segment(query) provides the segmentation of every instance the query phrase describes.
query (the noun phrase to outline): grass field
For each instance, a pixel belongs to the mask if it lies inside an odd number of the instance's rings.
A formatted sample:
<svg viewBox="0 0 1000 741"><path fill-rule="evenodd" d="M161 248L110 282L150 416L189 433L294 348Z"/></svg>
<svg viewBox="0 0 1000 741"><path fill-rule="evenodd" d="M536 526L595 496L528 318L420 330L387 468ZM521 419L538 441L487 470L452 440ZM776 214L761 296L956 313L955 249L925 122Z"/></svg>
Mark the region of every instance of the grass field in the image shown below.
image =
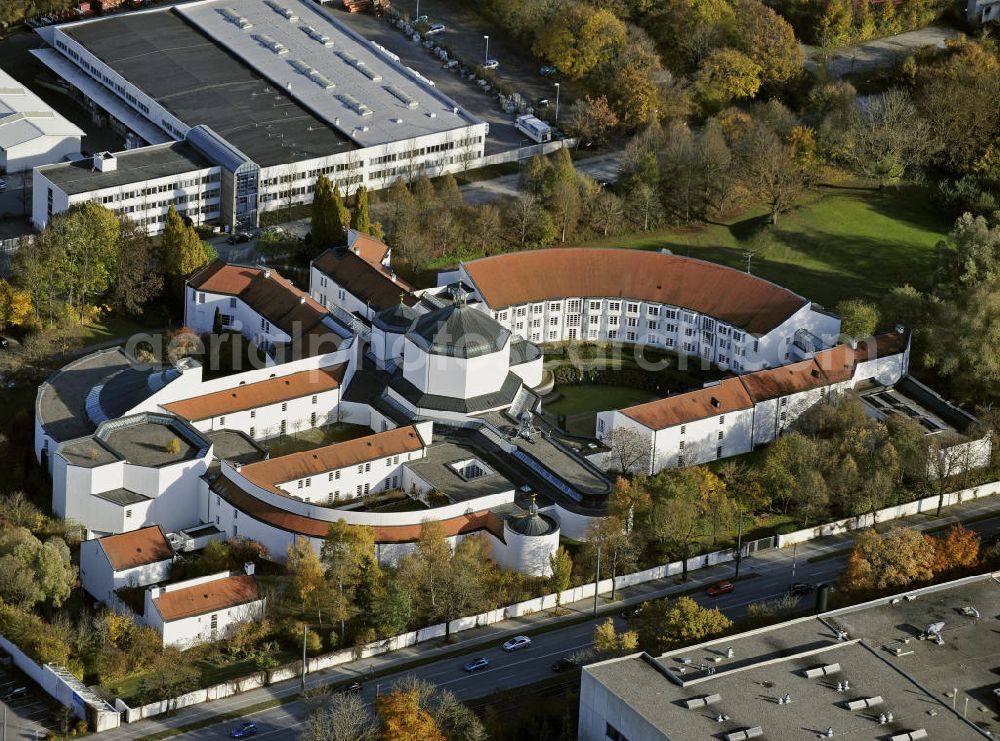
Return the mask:
<svg viewBox="0 0 1000 741"><path fill-rule="evenodd" d="M655 394L634 387L597 384L580 384L576 385L562 385L555 387L554 392L560 395L554 402L545 402L543 408L549 413L570 415L580 412L592 412L596 410L619 409L655 398Z"/></svg>
<svg viewBox="0 0 1000 741"><path fill-rule="evenodd" d="M746 269L744 251L752 249L751 272L832 308L840 299L861 296L877 299L894 286L905 283L926 288L934 263L934 247L951 228L951 221L943 215L926 187L904 186L879 191L857 185L820 186L793 211L780 217L777 226L766 225L762 212L743 214L739 220L694 228L676 229L583 242L581 246L610 246L652 250L665 248L679 254Z"/></svg>

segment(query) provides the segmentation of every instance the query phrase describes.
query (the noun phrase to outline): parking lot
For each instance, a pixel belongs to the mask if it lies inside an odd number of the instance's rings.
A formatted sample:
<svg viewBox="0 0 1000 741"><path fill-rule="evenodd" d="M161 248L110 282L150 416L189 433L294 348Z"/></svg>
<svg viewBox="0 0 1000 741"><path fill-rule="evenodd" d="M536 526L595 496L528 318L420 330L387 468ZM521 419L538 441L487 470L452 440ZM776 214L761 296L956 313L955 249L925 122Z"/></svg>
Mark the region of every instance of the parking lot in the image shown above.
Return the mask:
<svg viewBox="0 0 1000 741"><path fill-rule="evenodd" d="M60 716L63 708L39 687L13 666L0 666L0 706L6 709L5 716L6 724L4 737L10 741L14 739L40 739L45 737L48 732L58 730ZM24 687L26 692L15 697L4 700L5 695Z"/></svg>

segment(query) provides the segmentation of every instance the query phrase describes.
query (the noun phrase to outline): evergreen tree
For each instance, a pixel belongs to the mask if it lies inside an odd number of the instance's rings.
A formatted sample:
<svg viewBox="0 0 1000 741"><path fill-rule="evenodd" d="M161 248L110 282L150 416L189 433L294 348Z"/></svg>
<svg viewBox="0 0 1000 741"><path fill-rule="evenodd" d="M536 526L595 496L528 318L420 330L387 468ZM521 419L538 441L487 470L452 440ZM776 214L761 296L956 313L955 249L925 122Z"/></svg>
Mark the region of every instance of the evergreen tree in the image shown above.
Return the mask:
<svg viewBox="0 0 1000 741"><path fill-rule="evenodd" d="M317 247L322 248L343 243L344 224L341 218L343 203L330 181L325 175L320 175L317 181L312 204L312 234L313 244Z"/></svg>
<svg viewBox="0 0 1000 741"><path fill-rule="evenodd" d="M372 229L369 211L367 189L363 186L359 186L356 192L356 202L355 209L351 218L351 228L361 233L370 234Z"/></svg>
<svg viewBox="0 0 1000 741"><path fill-rule="evenodd" d="M161 253L164 272L175 279L183 279L208 262L208 257L204 244L193 227L186 225L172 204L168 211L162 242Z"/></svg>

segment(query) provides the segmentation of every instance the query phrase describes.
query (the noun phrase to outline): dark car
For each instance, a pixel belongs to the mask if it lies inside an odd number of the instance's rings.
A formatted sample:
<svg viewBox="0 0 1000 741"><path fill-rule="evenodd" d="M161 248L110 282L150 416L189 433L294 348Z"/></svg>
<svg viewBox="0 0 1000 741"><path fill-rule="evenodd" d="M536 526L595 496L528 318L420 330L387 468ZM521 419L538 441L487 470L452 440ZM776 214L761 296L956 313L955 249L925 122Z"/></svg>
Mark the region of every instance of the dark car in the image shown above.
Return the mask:
<svg viewBox="0 0 1000 741"><path fill-rule="evenodd" d="M28 687L20 686L8 690L1 695L0 696L0 700L7 702L28 696Z"/></svg>
<svg viewBox="0 0 1000 741"><path fill-rule="evenodd" d="M255 721L245 721L240 724L232 728L230 732L230 737L236 739L248 738L257 734L257 727Z"/></svg>
<svg viewBox="0 0 1000 741"><path fill-rule="evenodd" d="M249 242L252 238L250 234L246 232L241 232L230 235L226 241L230 244L237 244Z"/></svg>
<svg viewBox="0 0 1000 741"><path fill-rule="evenodd" d="M815 589L814 585L800 582L790 584L788 591L789 594L795 596L810 594Z"/></svg>
<svg viewBox="0 0 1000 741"><path fill-rule="evenodd" d="M707 592L708 596L719 596L734 591L735 587L731 582L725 581L720 581L708 587Z"/></svg>
<svg viewBox="0 0 1000 741"><path fill-rule="evenodd" d="M490 660L484 657L480 657L463 665L463 669L467 672L471 673L477 671L485 669L490 665Z"/></svg>
<svg viewBox="0 0 1000 741"><path fill-rule="evenodd" d="M628 619L634 616L639 613L642 608L642 603L634 605L627 606L621 610L620 615L623 619Z"/></svg>
<svg viewBox="0 0 1000 741"><path fill-rule="evenodd" d="M551 671L558 673L562 673L577 668L577 664L571 660L566 658L562 658L551 664Z"/></svg>
<svg viewBox="0 0 1000 741"><path fill-rule="evenodd" d="M349 683L337 686L334 691L339 693L348 694L359 694L362 690L362 683L358 681L354 681Z"/></svg>
<svg viewBox="0 0 1000 741"><path fill-rule="evenodd" d="M3 337L0 337L0 349L7 349L9 345L9 343L7 339Z"/></svg>

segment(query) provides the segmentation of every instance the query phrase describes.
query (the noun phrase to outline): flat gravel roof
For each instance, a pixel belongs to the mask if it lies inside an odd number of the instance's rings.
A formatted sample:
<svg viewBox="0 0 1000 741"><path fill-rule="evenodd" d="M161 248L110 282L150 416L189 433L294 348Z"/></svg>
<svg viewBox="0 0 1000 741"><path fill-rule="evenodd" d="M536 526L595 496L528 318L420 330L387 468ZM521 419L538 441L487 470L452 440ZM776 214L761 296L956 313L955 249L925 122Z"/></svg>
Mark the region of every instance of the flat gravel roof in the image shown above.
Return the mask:
<svg viewBox="0 0 1000 741"><path fill-rule="evenodd" d="M67 194L71 195L189 173L210 168L212 164L186 142L175 142L116 153L117 168L109 172L94 171L91 157L71 162L51 165L39 168L42 174Z"/></svg>
<svg viewBox="0 0 1000 741"><path fill-rule="evenodd" d="M270 166L324 156L353 149L354 145L349 139L304 108L282 90L231 55L218 43L181 18L173 9L150 12L125 13L64 27L60 29L188 125L205 124L261 166Z"/></svg>

